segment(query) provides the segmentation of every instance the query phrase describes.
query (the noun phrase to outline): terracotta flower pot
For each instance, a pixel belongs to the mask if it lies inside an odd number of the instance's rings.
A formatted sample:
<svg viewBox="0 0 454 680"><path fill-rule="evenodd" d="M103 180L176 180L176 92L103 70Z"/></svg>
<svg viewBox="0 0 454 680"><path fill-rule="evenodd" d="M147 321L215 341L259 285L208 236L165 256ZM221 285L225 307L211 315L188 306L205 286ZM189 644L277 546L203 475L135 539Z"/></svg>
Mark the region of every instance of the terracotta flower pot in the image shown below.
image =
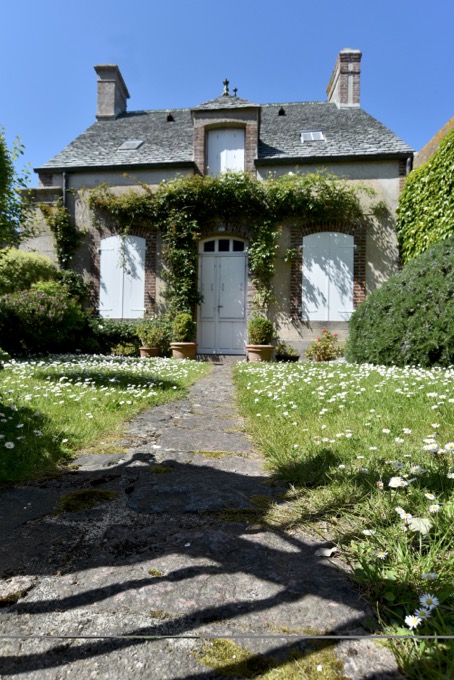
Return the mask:
<svg viewBox="0 0 454 680"><path fill-rule="evenodd" d="M194 342L173 342L170 344L172 351L172 357L176 359L195 359L197 344Z"/></svg>
<svg viewBox="0 0 454 680"><path fill-rule="evenodd" d="M274 349L273 345L246 345L247 354L249 362L266 361L271 361L273 350Z"/></svg>
<svg viewBox="0 0 454 680"><path fill-rule="evenodd" d="M140 347L139 349L140 353L140 357L145 358L153 357L157 357L159 354L159 349L156 347Z"/></svg>

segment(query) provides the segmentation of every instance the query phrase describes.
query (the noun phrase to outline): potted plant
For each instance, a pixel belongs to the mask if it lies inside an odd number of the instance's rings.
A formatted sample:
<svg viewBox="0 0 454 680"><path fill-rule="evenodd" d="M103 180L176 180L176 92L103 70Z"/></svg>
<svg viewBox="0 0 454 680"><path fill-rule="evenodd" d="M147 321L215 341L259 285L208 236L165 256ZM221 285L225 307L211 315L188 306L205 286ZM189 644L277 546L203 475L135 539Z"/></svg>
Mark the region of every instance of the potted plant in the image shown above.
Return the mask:
<svg viewBox="0 0 454 680"><path fill-rule="evenodd" d="M137 333L142 345L140 348L140 357L149 357L164 356L168 353L169 345L169 331L164 321L160 319L155 318L153 319L144 319L137 327Z"/></svg>
<svg viewBox="0 0 454 680"><path fill-rule="evenodd" d="M274 333L273 323L264 317L259 315L254 315L248 323L248 344L246 348L249 361L270 361L274 349L271 343Z"/></svg>
<svg viewBox="0 0 454 680"><path fill-rule="evenodd" d="M318 362L331 361L339 358L343 355L344 351L342 346L338 345L338 335L324 328L320 337L310 345L306 352L307 359Z"/></svg>
<svg viewBox="0 0 454 680"><path fill-rule="evenodd" d="M283 341L279 341L276 346L275 351L275 357L276 361L281 362L297 362L300 356L295 348L294 348L288 343Z"/></svg>
<svg viewBox="0 0 454 680"><path fill-rule="evenodd" d="M182 312L175 317L172 324L171 339L170 346L172 350L172 357L178 359L195 359L197 346L194 340L196 332L196 324L192 317L189 313Z"/></svg>

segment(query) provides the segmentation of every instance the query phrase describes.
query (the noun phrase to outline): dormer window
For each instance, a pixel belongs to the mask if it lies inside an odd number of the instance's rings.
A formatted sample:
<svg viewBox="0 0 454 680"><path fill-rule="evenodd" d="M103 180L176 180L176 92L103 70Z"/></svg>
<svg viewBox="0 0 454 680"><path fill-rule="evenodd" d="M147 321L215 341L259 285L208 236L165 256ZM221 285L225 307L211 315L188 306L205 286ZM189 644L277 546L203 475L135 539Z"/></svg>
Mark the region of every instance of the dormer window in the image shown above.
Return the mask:
<svg viewBox="0 0 454 680"><path fill-rule="evenodd" d="M245 130L242 128L221 129L208 130L207 139L207 174L214 175L229 171L244 171L245 159Z"/></svg>
<svg viewBox="0 0 454 680"><path fill-rule="evenodd" d="M301 132L301 142L316 141L325 141L325 139L322 131L318 130L306 130Z"/></svg>

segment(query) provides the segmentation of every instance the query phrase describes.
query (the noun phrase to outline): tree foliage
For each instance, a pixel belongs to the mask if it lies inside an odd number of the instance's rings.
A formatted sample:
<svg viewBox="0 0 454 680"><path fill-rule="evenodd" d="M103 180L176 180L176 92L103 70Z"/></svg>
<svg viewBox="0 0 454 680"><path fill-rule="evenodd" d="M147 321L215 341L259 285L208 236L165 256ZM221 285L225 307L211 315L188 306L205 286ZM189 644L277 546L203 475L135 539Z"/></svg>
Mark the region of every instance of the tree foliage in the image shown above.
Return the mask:
<svg viewBox="0 0 454 680"><path fill-rule="evenodd" d="M349 327L349 338L346 357L349 361L387 365L397 365L448 366L454 363L454 235L435 245L406 265L403 270L383 284L381 288L371 293L352 315Z"/></svg>
<svg viewBox="0 0 454 680"><path fill-rule="evenodd" d="M21 174L16 172L14 164L18 157L23 154L23 146L17 139L11 151L7 146L4 131L0 128L0 247L7 245L15 245L30 233L30 227L26 225L29 207L29 202L23 192L27 185L28 175L27 171Z"/></svg>
<svg viewBox="0 0 454 680"><path fill-rule="evenodd" d="M402 259L404 263L419 255L436 242L443 239L454 233L454 128L441 142L435 154L422 166L412 171L407 180L399 201L397 224L397 230Z"/></svg>

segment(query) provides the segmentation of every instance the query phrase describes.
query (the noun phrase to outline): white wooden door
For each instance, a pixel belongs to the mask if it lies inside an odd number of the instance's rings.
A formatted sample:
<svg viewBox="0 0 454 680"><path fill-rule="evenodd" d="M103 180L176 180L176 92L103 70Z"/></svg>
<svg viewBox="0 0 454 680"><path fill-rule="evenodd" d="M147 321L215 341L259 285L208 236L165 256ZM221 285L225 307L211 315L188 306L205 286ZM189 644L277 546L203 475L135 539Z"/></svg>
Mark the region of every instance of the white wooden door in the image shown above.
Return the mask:
<svg viewBox="0 0 454 680"><path fill-rule="evenodd" d="M131 319L143 317L145 312L144 303L145 281L145 239L139 237L129 236L123 239L119 236L113 236L102 240L100 250L100 292L99 311L101 316L105 318L126 318Z"/></svg>
<svg viewBox="0 0 454 680"><path fill-rule="evenodd" d="M246 336L246 303L247 281L247 252L233 252L232 247L233 240L220 239L225 242L230 241L230 252L219 252L216 240L216 250L211 253L205 252L200 255L199 270L200 291L203 297L199 310L198 329L198 353L245 354Z"/></svg>
<svg viewBox="0 0 454 680"><path fill-rule="evenodd" d="M216 129L208 132L207 145L208 149L207 158L207 174L214 175L228 171L244 171L244 154L245 134L244 129L234 129Z"/></svg>
<svg viewBox="0 0 454 680"><path fill-rule="evenodd" d="M303 237L303 274L302 317L308 321L344 321L349 319L353 311L353 287L354 241L353 236L336 232L323 232Z"/></svg>

